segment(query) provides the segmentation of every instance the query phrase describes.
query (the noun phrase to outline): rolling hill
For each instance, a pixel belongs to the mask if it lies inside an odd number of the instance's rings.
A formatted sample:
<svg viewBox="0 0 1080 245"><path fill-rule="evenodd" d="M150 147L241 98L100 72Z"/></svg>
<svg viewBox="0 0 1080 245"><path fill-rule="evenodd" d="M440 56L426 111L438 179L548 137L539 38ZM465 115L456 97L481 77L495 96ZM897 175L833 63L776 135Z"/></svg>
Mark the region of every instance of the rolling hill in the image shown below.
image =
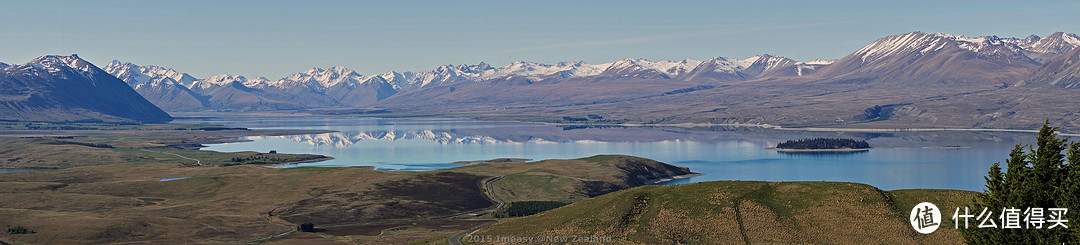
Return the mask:
<svg viewBox="0 0 1080 245"><path fill-rule="evenodd" d="M965 191L941 190L909 190L883 191L868 185L836 182L783 182L721 181L665 186L646 186L616 192L579 202L531 216L506 220L473 233L472 237L531 237L598 238L610 243L625 244L855 244L878 243L901 244L963 244L963 239L948 219L943 221L940 229L929 235L917 234L907 221L908 213L918 202L929 201L944 209L966 205L976 193ZM513 244L496 240L493 244ZM464 239L467 244L481 244Z"/></svg>

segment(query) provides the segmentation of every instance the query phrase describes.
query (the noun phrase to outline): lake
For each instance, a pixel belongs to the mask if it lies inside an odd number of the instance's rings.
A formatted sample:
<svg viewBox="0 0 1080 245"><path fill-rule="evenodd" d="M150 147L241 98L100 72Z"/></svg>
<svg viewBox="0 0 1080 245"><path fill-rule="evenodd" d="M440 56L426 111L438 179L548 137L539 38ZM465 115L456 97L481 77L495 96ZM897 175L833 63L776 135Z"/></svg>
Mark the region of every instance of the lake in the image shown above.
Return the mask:
<svg viewBox="0 0 1080 245"><path fill-rule="evenodd" d="M1014 144L1034 144L1034 134L998 132L901 132L889 133L813 132L745 127L673 128L663 127L609 127L603 128L569 127L532 123L476 121L459 119L296 118L250 118L246 119L183 119L175 123L208 123L257 129L314 129L339 131L334 133L306 135L245 137L249 142L210 145L203 149L223 152L246 151L318 154L332 156L334 160L289 166L373 166L377 169L411 171L453 168L456 161L469 161L499 158L556 159L580 158L600 154L622 154L643 157L685 167L706 175L670 182L681 183L720 180L810 181L839 181L865 183L887 190L917 188L955 189L981 191L984 187L983 177L993 162L1003 162ZM818 137L837 137L867 140L875 149L865 152L834 154L782 153L766 149L786 140ZM963 146L959 148L947 148L943 146Z"/></svg>

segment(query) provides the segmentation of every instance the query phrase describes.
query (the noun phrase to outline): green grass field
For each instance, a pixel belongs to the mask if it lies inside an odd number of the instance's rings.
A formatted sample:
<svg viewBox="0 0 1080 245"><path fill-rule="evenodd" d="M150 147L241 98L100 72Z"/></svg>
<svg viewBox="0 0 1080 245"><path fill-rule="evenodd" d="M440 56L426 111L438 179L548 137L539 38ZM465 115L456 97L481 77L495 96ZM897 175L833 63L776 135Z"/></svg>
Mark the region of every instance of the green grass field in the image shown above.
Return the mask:
<svg viewBox="0 0 1080 245"><path fill-rule="evenodd" d="M964 242L950 222L945 222L938 231L930 235L922 235L915 232L906 221L910 209L919 202L930 201L943 208L966 204L975 193L966 191L944 190L902 190L885 192L864 184L832 182L773 182L721 181L668 186L645 186L608 194L528 217L509 219L477 232L476 236L507 236L530 237L542 236L581 237L609 237L618 244L846 244L884 243L889 244L958 244Z"/></svg>

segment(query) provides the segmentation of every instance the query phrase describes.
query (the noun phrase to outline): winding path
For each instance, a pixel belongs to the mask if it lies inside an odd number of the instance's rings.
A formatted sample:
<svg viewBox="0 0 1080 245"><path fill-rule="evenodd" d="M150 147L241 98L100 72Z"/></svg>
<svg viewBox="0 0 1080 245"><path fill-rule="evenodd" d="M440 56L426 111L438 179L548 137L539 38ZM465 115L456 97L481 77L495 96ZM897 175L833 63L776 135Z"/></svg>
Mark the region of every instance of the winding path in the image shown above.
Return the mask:
<svg viewBox="0 0 1080 245"><path fill-rule="evenodd" d="M480 212L471 213L477 215L487 213L498 210L505 206L505 202L500 199L495 195L492 183L501 179L504 176L500 176L485 182L485 194L493 201L497 204L495 207L484 210ZM464 245L461 241L464 237L490 225L495 224L493 223L479 226L473 229L450 236L447 240L449 244L454 245Z"/></svg>

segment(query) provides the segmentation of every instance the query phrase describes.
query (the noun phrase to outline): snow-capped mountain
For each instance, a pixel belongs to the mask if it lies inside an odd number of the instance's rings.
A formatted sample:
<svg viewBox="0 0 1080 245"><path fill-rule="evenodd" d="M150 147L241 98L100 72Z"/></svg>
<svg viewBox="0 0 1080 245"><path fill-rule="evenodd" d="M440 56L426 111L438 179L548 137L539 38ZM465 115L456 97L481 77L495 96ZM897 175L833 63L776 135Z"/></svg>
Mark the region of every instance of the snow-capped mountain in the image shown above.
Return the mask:
<svg viewBox="0 0 1080 245"><path fill-rule="evenodd" d="M644 59L626 59L611 63L591 64L584 62L561 62L553 64L520 61L496 68L482 62L475 65L444 65L428 71L410 72L391 71L380 74L365 76L345 67L313 68L274 80L262 77L250 78L240 75L223 74L199 79L172 69L156 66L144 66L114 61L107 66L107 71L126 82L146 97L160 106L172 110L213 109L235 109L254 110L252 103L275 104L269 108L361 107L370 105L400 92L447 85L518 79L534 81L598 77L649 79L669 79L713 81L740 81L757 78L781 68L791 67L798 62L783 57L760 55L741 60L717 57L704 62L691 59L679 61L651 61ZM231 105L223 96L242 102L246 106ZM732 74L727 77L710 73ZM697 76L702 72L710 75Z"/></svg>
<svg viewBox="0 0 1080 245"><path fill-rule="evenodd" d="M326 94L331 99L342 105L353 107L370 106L381 100L385 99L397 93L392 85L379 76L368 76L366 77L360 77L358 81L341 82L335 84L330 87L326 88Z"/></svg>
<svg viewBox="0 0 1080 245"><path fill-rule="evenodd" d="M172 110L213 109L244 110L291 109L329 107L357 107L366 106L397 93L395 88L379 76L362 76L354 71L341 66L326 69L314 68L276 80L271 80L264 77L249 78L241 75L222 74L209 77L205 79L196 79L188 75L171 69L154 66L141 66L115 61L109 64L109 73L124 80L146 97L165 108ZM176 98L188 91L197 103ZM186 86L181 82L177 82L173 78L188 82Z"/></svg>
<svg viewBox="0 0 1080 245"><path fill-rule="evenodd" d="M1022 40L1020 46L1026 55L1041 63L1045 63L1057 56L1065 54L1075 49L1080 46L1080 36L1073 34L1069 34L1061 32L1056 32L1046 37L1039 37L1034 35Z"/></svg>
<svg viewBox="0 0 1080 245"><path fill-rule="evenodd" d="M699 81L722 82L742 81L760 78L768 74L785 68L794 67L798 62L794 60L783 57L768 55L753 56L742 60L723 57L715 57L703 62L691 71L680 77L677 78L684 81Z"/></svg>
<svg viewBox="0 0 1080 245"><path fill-rule="evenodd" d="M185 73L181 73L174 70L157 66L140 66L130 63L124 63L114 60L103 69L110 74L124 81L146 99L163 109L172 111L197 109L205 106L205 102L202 96L192 91L187 87L196 82L195 78Z"/></svg>
<svg viewBox="0 0 1080 245"><path fill-rule="evenodd" d="M323 91L327 88L343 83L358 83L365 78L353 71L342 66L336 66L328 69L317 68L312 68L300 73L296 73L281 79L270 81L272 80L261 79L257 81L250 81L244 84L250 87L263 89L268 88L278 88L285 89L293 87L302 86L314 90Z"/></svg>
<svg viewBox="0 0 1080 245"><path fill-rule="evenodd" d="M617 61L608 66L603 72L598 75L608 77L637 78L649 79L654 78L663 78L668 79L678 77L690 71L699 66L703 62L689 59L681 61L663 61L655 62L639 58L637 59L625 59Z"/></svg>
<svg viewBox="0 0 1080 245"><path fill-rule="evenodd" d="M482 62L475 65L443 65L427 71L392 71L366 76L345 67L313 68L278 79L250 78L238 75L218 75L201 80L171 69L155 66L138 66L114 61L106 67L108 72L124 80L148 98L155 98L143 91L142 86L155 88L173 86L179 91L186 87L193 95L188 97L203 99L203 106L210 108L235 109L223 96L246 102L244 108L253 110L259 103L276 104L273 108L365 107L406 91L473 84L529 85L539 81L559 81L575 79L641 79L672 80L702 84L794 77L805 77L821 82L864 83L875 81L897 85L916 83L940 83L944 81L975 82L1007 86L1041 66L1055 60L1080 46L1080 36L1058 32L1042 38L1033 35L1023 39L992 36L971 37L938 33L911 32L882 38L841 59L833 60L817 60L802 62L780 56L758 55L743 59L715 57L702 61L687 59L679 61L652 61L645 59L623 59L609 63L563 62L547 64L519 60L498 68ZM164 107L183 103L159 102L162 98L151 100ZM155 94L184 94L178 92L170 93L160 89ZM206 104L207 98L216 98L217 103ZM1056 64L1072 64L1065 60Z"/></svg>
<svg viewBox="0 0 1080 245"><path fill-rule="evenodd" d="M446 65L440 66L433 70L414 73L412 83L418 85L415 87L426 87L446 85L452 83L478 80L484 72L494 69L488 64L482 62L477 65Z"/></svg>
<svg viewBox="0 0 1080 245"><path fill-rule="evenodd" d="M889 58L904 55L916 55L925 56L940 53L946 53L952 49L958 49L973 53L993 62L1009 63L1014 62L1029 62L1030 58L1020 53L1021 48L1017 46L1015 42L1007 39L1002 39L995 36L979 37L972 38L941 33L931 34L920 32L913 32L905 34L890 36L878 40L856 51L852 56L857 56L864 64L874 64Z"/></svg>
<svg viewBox="0 0 1080 245"><path fill-rule="evenodd" d="M872 62L883 57L909 52L917 52L921 54L933 53L951 47L957 47L971 52L988 59L997 59L993 62L1024 62L1029 59L1042 63L1059 55L1064 54L1080 46L1080 36L1058 32L1044 38L1033 35L1024 39L1014 38L1004 38L992 36L971 37L941 33L930 34L921 32L912 32L906 34L896 35L883 38L855 52L864 62Z"/></svg>
<svg viewBox="0 0 1080 245"><path fill-rule="evenodd" d="M3 69L11 66L11 65L1 62L0 63L0 69Z"/></svg>
<svg viewBox="0 0 1080 245"><path fill-rule="evenodd" d="M968 37L937 33L913 32L882 38L829 65L815 74L828 80L846 83L862 83L891 84L891 86L905 86L937 84L947 81L953 85L968 84L991 87L998 86L1008 86L1017 82L1026 74L1041 64L1024 54L1023 44L1024 40L1012 38L1000 38L995 36L979 37Z"/></svg>
<svg viewBox="0 0 1080 245"><path fill-rule="evenodd" d="M234 83L242 84L247 83L247 78L240 75L235 75L223 74L221 75L216 75L205 79L201 79L197 80L188 87L194 91L200 92L208 89L224 86Z"/></svg>
<svg viewBox="0 0 1080 245"><path fill-rule="evenodd" d="M24 65L7 67L0 70L0 94L8 96L0 96L0 104L6 105L0 108L0 120L65 122L76 121L149 122L167 122L172 120L169 115L146 100L125 83L76 55L66 56L49 55L40 57Z"/></svg>
<svg viewBox="0 0 1080 245"><path fill-rule="evenodd" d="M122 63L116 60L114 60L106 65L104 69L107 72L126 82L134 87L136 87L155 82L167 82L176 84L185 87L191 86L197 79L188 74L179 72L173 69L150 65L146 66L140 66L130 63Z"/></svg>
<svg viewBox="0 0 1080 245"><path fill-rule="evenodd" d="M517 61L497 69L492 69L485 72L481 77L482 79L489 80L510 77L523 77L538 80L553 78L557 79L583 77L599 75L612 63L594 65L583 62L560 62L552 65L523 61Z"/></svg>

